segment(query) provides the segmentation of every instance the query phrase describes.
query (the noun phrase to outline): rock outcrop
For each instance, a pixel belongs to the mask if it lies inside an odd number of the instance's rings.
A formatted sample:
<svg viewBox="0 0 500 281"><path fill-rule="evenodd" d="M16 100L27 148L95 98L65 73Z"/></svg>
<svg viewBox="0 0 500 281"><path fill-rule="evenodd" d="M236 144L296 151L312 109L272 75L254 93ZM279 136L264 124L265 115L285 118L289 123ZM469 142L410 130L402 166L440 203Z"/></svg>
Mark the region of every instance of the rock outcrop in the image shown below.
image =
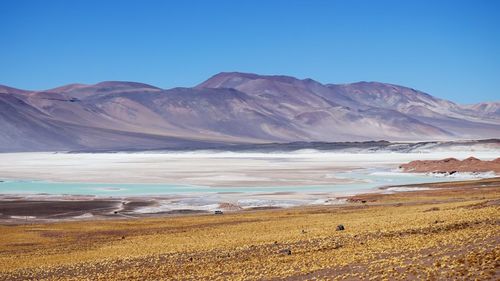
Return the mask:
<svg viewBox="0 0 500 281"><path fill-rule="evenodd" d="M494 172L498 174L500 173L500 158L490 161L484 161L474 157L470 157L463 160L459 160L455 158L448 158L440 160L420 160L412 161L406 164L401 165L400 167L403 171L407 172L426 173L430 172L435 173L444 173L453 174L459 172L470 172L474 173L481 172Z"/></svg>

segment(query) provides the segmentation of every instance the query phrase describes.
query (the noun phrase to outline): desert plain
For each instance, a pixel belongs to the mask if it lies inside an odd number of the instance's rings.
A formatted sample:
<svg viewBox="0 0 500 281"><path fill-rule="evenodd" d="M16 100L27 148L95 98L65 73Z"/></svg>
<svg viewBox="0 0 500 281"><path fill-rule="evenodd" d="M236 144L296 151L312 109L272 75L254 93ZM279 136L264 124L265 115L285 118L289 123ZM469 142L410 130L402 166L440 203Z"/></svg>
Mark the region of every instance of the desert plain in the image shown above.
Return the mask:
<svg viewBox="0 0 500 281"><path fill-rule="evenodd" d="M350 198L347 204L339 206L313 206L282 209L244 211L220 215L193 215L135 219L124 218L111 220L4 225L0 226L0 280L403 280L498 280L500 251L500 179L494 178L483 180L432 184L433 189L389 194L361 194ZM345 230L338 230L341 224Z"/></svg>

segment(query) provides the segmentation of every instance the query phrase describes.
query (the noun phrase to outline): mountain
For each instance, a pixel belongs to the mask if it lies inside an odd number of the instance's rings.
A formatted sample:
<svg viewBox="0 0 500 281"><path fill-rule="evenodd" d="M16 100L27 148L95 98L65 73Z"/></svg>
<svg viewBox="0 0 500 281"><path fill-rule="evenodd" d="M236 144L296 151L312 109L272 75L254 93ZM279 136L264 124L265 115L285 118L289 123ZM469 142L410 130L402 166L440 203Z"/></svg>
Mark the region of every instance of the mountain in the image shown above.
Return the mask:
<svg viewBox="0 0 500 281"><path fill-rule="evenodd" d="M470 111L472 115L473 114L480 116L480 117L498 120L500 115L500 102L480 102L482 103L473 104L464 106L465 109Z"/></svg>
<svg viewBox="0 0 500 281"><path fill-rule="evenodd" d="M222 72L192 88L175 88L166 90L142 83L114 81L102 82L94 85L72 84L44 91L27 91L0 85L0 151L118 150L168 148L207 147L225 145L304 141L363 141L380 139L406 141L495 138L500 137L500 117L499 102L460 105L407 87L377 82L361 82L349 84L322 84L311 79L302 80L287 76L268 76L246 73Z"/></svg>
<svg viewBox="0 0 500 281"><path fill-rule="evenodd" d="M106 81L93 85L77 84L73 84L67 85L49 90L46 92L55 93L63 93L76 98L85 98L94 95L103 95L115 93L139 92L150 92L161 91L161 89L150 85L141 83L133 82L111 81Z"/></svg>
<svg viewBox="0 0 500 281"><path fill-rule="evenodd" d="M0 93L15 94L24 94L30 92L28 91L27 91L19 89L6 86L2 85L0 85Z"/></svg>
<svg viewBox="0 0 500 281"><path fill-rule="evenodd" d="M401 86L375 82L360 82L351 84L337 85L328 85L333 91L344 96L350 97L360 104L382 108L395 110L401 113L414 118L424 123L431 124L444 129L453 135L464 138L473 138L477 136L484 136L493 137L496 135L495 131L500 123L500 111L493 112L490 107L494 107L495 103L483 103L475 105L465 106L459 105L453 102L437 98L417 90Z"/></svg>

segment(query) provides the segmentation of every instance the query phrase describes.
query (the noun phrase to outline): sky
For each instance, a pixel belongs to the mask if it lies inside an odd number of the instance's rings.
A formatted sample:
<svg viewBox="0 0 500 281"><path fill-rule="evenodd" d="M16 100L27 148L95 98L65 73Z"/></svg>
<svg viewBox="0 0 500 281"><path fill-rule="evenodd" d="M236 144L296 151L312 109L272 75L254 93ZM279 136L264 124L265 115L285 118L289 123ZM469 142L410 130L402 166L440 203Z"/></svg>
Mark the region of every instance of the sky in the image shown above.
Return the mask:
<svg viewBox="0 0 500 281"><path fill-rule="evenodd" d="M205 1L179 0L175 1L81 0L62 1L54 0L0 0L0 84L31 90L44 90L71 83L93 83L112 80L142 82L165 88L194 86L221 71L235 71L268 74L290 75L299 78L311 78L323 83L345 83L361 81L379 81L412 87L436 96L462 103L500 100L500 1L492 0L449 1L427 0L348 0L342 1L300 0L215 0Z"/></svg>

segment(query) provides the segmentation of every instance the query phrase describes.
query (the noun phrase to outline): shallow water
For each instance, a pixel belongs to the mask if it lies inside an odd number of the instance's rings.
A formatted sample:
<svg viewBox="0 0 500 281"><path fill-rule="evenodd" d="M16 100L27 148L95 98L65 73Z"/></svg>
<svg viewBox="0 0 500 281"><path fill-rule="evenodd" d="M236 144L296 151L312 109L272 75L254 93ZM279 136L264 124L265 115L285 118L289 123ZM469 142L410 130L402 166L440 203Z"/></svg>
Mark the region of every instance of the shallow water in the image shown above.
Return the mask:
<svg viewBox="0 0 500 281"><path fill-rule="evenodd" d="M285 192L306 193L310 194L315 192L328 193L332 193L338 195L350 195L358 193L370 191L381 186L411 184L460 180L476 178L478 176L445 177L441 177L429 175L401 173L378 169L364 169L347 172L330 174L331 177L351 179L355 181L354 183L325 185L317 186L271 186L265 187L261 186L245 187L213 187L188 185L156 184L120 184L98 183L75 183L21 180L6 180L0 183L0 194L11 194L34 195L39 194L62 195L83 195L123 197L130 196L180 195L195 194L213 194L231 192L247 194Z"/></svg>

